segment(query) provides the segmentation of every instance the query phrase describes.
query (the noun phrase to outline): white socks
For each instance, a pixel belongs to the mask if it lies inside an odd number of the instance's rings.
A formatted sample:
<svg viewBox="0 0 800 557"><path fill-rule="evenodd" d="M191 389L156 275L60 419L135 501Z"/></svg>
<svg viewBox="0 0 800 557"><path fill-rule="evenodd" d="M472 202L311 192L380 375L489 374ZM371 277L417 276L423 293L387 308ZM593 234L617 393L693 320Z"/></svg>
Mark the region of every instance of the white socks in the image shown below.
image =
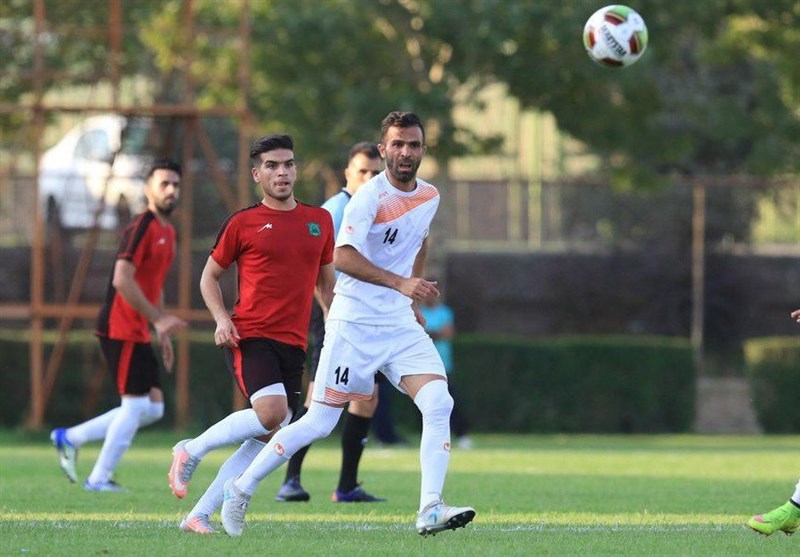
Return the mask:
<svg viewBox="0 0 800 557"><path fill-rule="evenodd" d="M413 401L422 414L422 432L420 448L421 481L420 500L420 512L430 503L441 499L450 457L450 427L449 420L453 405L453 400L448 391L447 382L442 380L434 380L421 387Z"/></svg>
<svg viewBox="0 0 800 557"><path fill-rule="evenodd" d="M255 439L249 439L242 444L222 465L216 477L191 511L188 516L204 515L211 516L222 504L224 495L223 490L224 484L229 478L238 476L248 467L253 460L267 444Z"/></svg>
<svg viewBox="0 0 800 557"><path fill-rule="evenodd" d="M134 397L128 396L122 397L121 405L116 412L112 411L106 414L114 413L110 422L100 454L88 479L89 483L96 484L108 481L122 456L129 447L142 419L149 414L150 399L147 395Z"/></svg>
<svg viewBox="0 0 800 557"><path fill-rule="evenodd" d="M251 408L232 413L226 417L210 427L199 436L187 442L184 447L189 454L197 458L201 459L210 451L220 447L263 435L267 435L270 431L263 427L255 411Z"/></svg>
<svg viewBox="0 0 800 557"><path fill-rule="evenodd" d="M67 429L67 440L78 448L86 443L102 440L106 437L108 429L114 418L120 410L120 406L103 414ZM141 420L138 427L144 427L150 425L163 417L164 411L164 401L153 402L148 399L149 403L148 410L140 416Z"/></svg>
<svg viewBox="0 0 800 557"><path fill-rule="evenodd" d="M800 505L800 481L798 481L797 485L796 483L795 491L791 498L793 502L798 503L796 504Z"/></svg>
<svg viewBox="0 0 800 557"><path fill-rule="evenodd" d="M75 426L68 428L66 434L68 441L77 447L89 442L98 441L104 439L109 426L114 418L120 410L120 406L96 417Z"/></svg>
<svg viewBox="0 0 800 557"><path fill-rule="evenodd" d="M151 400L147 410L142 416L138 427L146 427L156 422L162 418L164 414L164 401L155 402Z"/></svg>
<svg viewBox="0 0 800 557"><path fill-rule="evenodd" d="M247 494L252 495L261 480L289 460L296 451L317 440L328 436L336 426L343 409L329 406L317 402L313 402L305 415L297 421L278 431L264 449L258 455L235 483L236 487Z"/></svg>

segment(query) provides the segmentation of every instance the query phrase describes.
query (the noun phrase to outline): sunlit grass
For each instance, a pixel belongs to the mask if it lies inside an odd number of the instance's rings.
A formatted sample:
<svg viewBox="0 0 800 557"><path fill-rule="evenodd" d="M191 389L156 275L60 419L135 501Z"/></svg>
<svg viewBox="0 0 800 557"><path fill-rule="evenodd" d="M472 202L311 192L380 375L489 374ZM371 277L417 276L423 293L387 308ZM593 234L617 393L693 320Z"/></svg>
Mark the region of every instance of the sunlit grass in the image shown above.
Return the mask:
<svg viewBox="0 0 800 557"><path fill-rule="evenodd" d="M0 431L0 555L304 555L427 555L464 557L474 555L786 555L798 552L798 540L777 535L763 539L743 526L749 515L774 508L788 498L800 472L800 437L600 436L477 436L474 451L453 450L445 498L454 504L474 506L478 513L474 522L465 529L422 540L412 529L419 487L418 450L368 448L360 475L368 490L388 498L388 502L371 505L335 505L328 500L338 477L340 454L336 437L317 444L307 455L302 484L312 493L312 502L299 504L275 503L273 497L284 476L282 470L263 481L251 504L244 537L187 535L176 527L232 449L211 453L199 467L186 500L175 500L166 484L171 446L180 436L165 432L141 432L119 468L118 480L131 491L126 494L90 494L66 481L57 466L55 453L44 435L31 436ZM100 448L95 444L80 451L79 474L85 478Z"/></svg>

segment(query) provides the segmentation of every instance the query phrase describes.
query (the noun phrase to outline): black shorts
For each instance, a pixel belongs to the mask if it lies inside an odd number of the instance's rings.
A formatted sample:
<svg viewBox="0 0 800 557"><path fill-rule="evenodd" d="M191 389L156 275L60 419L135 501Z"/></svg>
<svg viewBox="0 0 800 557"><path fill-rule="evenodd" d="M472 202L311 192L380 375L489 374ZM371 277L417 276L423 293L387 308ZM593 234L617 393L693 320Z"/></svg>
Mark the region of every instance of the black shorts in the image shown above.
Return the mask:
<svg viewBox="0 0 800 557"><path fill-rule="evenodd" d="M249 401L250 396L265 387L278 383L283 383L290 408L295 409L302 390L302 376L306 353L301 348L266 338L242 339L237 348L225 348L224 352L227 365L238 387Z"/></svg>
<svg viewBox="0 0 800 557"><path fill-rule="evenodd" d="M119 395L147 395L152 388L161 388L159 364L151 344L131 341L120 340L99 336L98 338L110 373L114 378Z"/></svg>

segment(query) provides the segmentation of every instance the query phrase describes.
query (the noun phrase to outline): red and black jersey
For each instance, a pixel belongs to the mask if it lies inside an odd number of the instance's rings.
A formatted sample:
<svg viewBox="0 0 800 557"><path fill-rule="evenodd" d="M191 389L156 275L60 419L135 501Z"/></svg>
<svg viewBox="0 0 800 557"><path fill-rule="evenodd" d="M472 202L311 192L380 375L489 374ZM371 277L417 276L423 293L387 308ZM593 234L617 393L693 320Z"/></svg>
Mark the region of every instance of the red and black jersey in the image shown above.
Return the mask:
<svg viewBox="0 0 800 557"><path fill-rule="evenodd" d="M320 266L332 263L334 242L332 218L326 210L299 203L290 212L271 209L260 203L232 214L222 225L211 253L215 262L226 269L235 261L238 267L238 299L235 304L232 320L241 338L268 338L305 349L312 300Z"/></svg>
<svg viewBox="0 0 800 557"><path fill-rule="evenodd" d="M159 306L162 287L175 253L175 232L170 224L162 224L153 212L148 210L142 213L126 228L116 258L130 261L136 268L134 278L146 298L155 306ZM112 270L105 303L100 313L97 324L96 334L113 339L141 342L151 342L151 337L147 319L130 305L116 290L113 285L113 268Z"/></svg>

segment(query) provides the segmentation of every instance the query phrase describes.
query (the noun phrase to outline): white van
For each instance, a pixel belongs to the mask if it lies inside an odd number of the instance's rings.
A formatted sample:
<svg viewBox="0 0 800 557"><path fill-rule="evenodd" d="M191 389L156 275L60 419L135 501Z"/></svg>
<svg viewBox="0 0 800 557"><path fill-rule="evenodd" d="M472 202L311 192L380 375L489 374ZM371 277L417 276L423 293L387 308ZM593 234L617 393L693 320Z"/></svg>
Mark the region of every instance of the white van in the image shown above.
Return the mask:
<svg viewBox="0 0 800 557"><path fill-rule="evenodd" d="M105 205L99 216L98 224L101 228L112 229L118 226L120 210L134 215L144 209L146 202L144 195L144 176L151 158L143 155L151 122L145 119L131 119L115 114L104 114L88 117L68 132L61 140L42 155L39 166L39 198L48 221L67 229L86 229L93 225L95 213L104 197Z"/></svg>

